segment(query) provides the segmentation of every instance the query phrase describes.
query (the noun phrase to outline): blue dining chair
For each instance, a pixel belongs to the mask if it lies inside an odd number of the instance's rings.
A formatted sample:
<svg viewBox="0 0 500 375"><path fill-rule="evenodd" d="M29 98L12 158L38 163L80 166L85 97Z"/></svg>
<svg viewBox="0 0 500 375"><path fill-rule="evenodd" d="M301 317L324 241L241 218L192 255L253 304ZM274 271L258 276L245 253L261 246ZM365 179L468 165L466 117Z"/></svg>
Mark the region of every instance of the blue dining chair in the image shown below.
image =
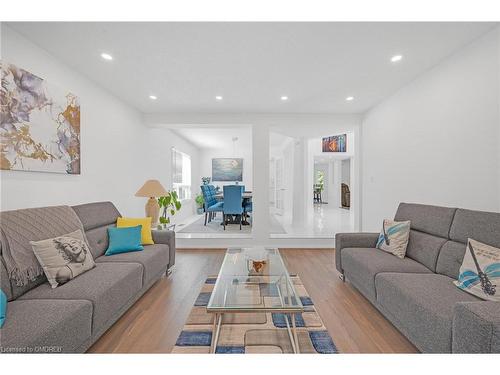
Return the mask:
<svg viewBox="0 0 500 375"><path fill-rule="evenodd" d="M211 185L202 185L200 187L204 199L205 219L204 225L206 226L207 222L207 215L209 218L209 223L212 218L212 214L215 214L217 212L223 212L224 201L217 201L215 194L215 188Z"/></svg>
<svg viewBox="0 0 500 375"><path fill-rule="evenodd" d="M244 217L243 220L243 224L247 225L248 224L249 226L248 217L249 215L247 214L253 211L253 207L252 203L251 198L243 198L243 213ZM241 186L242 194L244 194L246 190L244 185L239 185L237 186Z"/></svg>
<svg viewBox="0 0 500 375"><path fill-rule="evenodd" d="M228 185L223 187L224 199L223 211L223 215L224 231L226 226L226 215L239 215L240 225L240 231L242 228L243 204L243 195L241 186L237 185Z"/></svg>
<svg viewBox="0 0 500 375"><path fill-rule="evenodd" d="M211 194L216 195L217 191L216 193L216 189L214 185L207 185L209 190Z"/></svg>
<svg viewBox="0 0 500 375"><path fill-rule="evenodd" d="M253 211L253 207L252 203L251 198L248 199L244 198L243 201L243 205L244 213L252 212ZM245 186L243 185L238 185L241 186L242 194L245 192Z"/></svg>
<svg viewBox="0 0 500 375"><path fill-rule="evenodd" d="M249 201L243 204L245 205L243 206L245 214L246 213L248 213L253 211L253 205L251 201Z"/></svg>
<svg viewBox="0 0 500 375"><path fill-rule="evenodd" d="M210 194L214 196L218 202L223 202L223 198L221 194L219 197L217 197L218 193L218 192L215 186L213 185L208 185L210 193ZM214 211L210 213L213 216L209 218L211 222L211 220L215 217L216 217L216 213L219 211Z"/></svg>

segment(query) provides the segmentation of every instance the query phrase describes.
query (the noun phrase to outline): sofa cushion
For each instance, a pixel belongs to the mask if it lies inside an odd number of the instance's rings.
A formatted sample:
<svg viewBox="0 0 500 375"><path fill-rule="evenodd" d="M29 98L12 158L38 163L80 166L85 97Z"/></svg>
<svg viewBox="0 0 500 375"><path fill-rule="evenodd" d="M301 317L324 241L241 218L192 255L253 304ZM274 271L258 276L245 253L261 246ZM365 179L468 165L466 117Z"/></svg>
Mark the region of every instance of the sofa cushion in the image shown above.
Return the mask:
<svg viewBox="0 0 500 375"><path fill-rule="evenodd" d="M442 247L447 240L443 238L414 230L411 230L407 249L406 256L424 265L432 271L436 271L436 265L439 254Z"/></svg>
<svg viewBox="0 0 500 375"><path fill-rule="evenodd" d="M438 259L436 267L436 273L440 274L445 275L454 279L458 279L459 270L463 261L464 256L466 248L466 245L463 243L452 241L447 241L442 247L439 253Z"/></svg>
<svg viewBox="0 0 500 375"><path fill-rule="evenodd" d="M0 332L0 347L3 352L76 352L91 339L92 316L93 308L91 302L86 300L51 300L17 300L8 303L9 316Z"/></svg>
<svg viewBox="0 0 500 375"><path fill-rule="evenodd" d="M79 218L82 223L85 230L86 231L99 227L105 226L109 224L116 223L118 217L121 217L120 213L112 202L95 202L91 203L74 206L71 207Z"/></svg>
<svg viewBox="0 0 500 375"><path fill-rule="evenodd" d="M168 245L160 244L153 245L149 245L145 246L143 251L118 254L110 256L102 256L96 259L96 263L137 263L142 265L143 269L143 285L147 285L156 277L161 274L166 272L167 267L169 263L169 249Z"/></svg>
<svg viewBox="0 0 500 375"><path fill-rule="evenodd" d="M121 216L116 207L110 202L95 202L97 203L92 203L74 206L71 207L80 219L83 225L94 259L104 254L104 253L108 246L108 237L107 228L116 226L117 218Z"/></svg>
<svg viewBox="0 0 500 375"><path fill-rule="evenodd" d="M104 226L91 229L86 231L86 236L94 259L103 255L108 247L109 245L108 228L113 228L117 226L114 224Z"/></svg>
<svg viewBox="0 0 500 375"><path fill-rule="evenodd" d="M400 203L397 211L394 220L399 221L403 221L410 220L412 229L422 232L445 238L448 238L450 228L456 209L457 208L452 208L418 204L406 203Z"/></svg>
<svg viewBox="0 0 500 375"><path fill-rule="evenodd" d="M450 231L450 239L457 242L467 243L468 237L494 247L500 248L500 213L486 212L461 209L457 209Z"/></svg>
<svg viewBox="0 0 500 375"><path fill-rule="evenodd" d="M376 300L375 277L379 272L399 272L422 273L432 273L429 269L414 260L407 258L402 259L378 249L372 248L346 248L342 250L341 256L342 264L345 274L355 287L359 289L367 298L373 302Z"/></svg>
<svg viewBox="0 0 500 375"><path fill-rule="evenodd" d="M452 279L446 276L434 274L396 273L379 273L376 277L375 282L377 293L377 302L381 309L410 340L423 352L447 353L451 352L452 336L452 322L454 305L458 302L480 301L480 299L462 291L455 287Z"/></svg>
<svg viewBox="0 0 500 375"><path fill-rule="evenodd" d="M500 351L500 303L491 301L482 301L480 302L471 302L457 303L454 308L453 323L453 336L452 349L453 353L497 353L497 358Z"/></svg>
<svg viewBox="0 0 500 375"><path fill-rule="evenodd" d="M141 290L142 286L143 271L141 265L136 263L97 263L95 268L66 283L53 290L47 282L23 295L21 300L46 299L78 300L82 299L91 301L93 305L93 332L105 326L107 321L115 317L117 312L123 306Z"/></svg>

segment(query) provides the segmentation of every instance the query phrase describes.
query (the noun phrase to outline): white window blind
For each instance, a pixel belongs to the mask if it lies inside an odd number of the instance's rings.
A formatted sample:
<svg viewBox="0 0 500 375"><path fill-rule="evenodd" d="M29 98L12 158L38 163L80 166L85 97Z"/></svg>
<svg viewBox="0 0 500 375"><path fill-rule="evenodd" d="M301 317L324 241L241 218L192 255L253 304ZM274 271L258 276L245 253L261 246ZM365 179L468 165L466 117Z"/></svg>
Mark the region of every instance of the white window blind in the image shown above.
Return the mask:
<svg viewBox="0 0 500 375"><path fill-rule="evenodd" d="M191 199L191 159L189 155L178 150L172 147L172 174L173 190L177 192L179 199Z"/></svg>

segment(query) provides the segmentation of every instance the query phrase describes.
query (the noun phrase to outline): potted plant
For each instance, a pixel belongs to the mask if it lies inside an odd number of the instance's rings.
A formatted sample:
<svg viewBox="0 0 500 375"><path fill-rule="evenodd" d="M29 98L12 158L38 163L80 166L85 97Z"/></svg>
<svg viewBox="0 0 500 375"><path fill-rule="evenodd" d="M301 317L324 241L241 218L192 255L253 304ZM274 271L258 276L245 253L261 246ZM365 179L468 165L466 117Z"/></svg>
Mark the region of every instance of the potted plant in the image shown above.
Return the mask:
<svg viewBox="0 0 500 375"><path fill-rule="evenodd" d="M160 222L159 229L163 229L167 228L168 229L175 230L175 224L169 225L171 221L171 217L173 216L181 209L182 205L178 198L177 191L169 191L167 196L163 196L158 198L158 202L159 206L163 209L161 216L159 219Z"/></svg>
<svg viewBox="0 0 500 375"><path fill-rule="evenodd" d="M202 194L198 194L195 199L195 201L197 205L197 214L203 214L204 210L204 199Z"/></svg>

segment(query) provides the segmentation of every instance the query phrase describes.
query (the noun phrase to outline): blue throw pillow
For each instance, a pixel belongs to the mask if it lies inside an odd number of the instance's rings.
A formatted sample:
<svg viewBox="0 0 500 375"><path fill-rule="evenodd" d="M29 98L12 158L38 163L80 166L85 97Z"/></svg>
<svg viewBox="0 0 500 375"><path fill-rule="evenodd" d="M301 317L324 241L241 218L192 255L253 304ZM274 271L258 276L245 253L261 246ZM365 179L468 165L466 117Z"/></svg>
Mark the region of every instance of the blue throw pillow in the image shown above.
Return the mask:
<svg viewBox="0 0 500 375"><path fill-rule="evenodd" d="M141 235L142 225L132 227L118 228L113 227L108 229L109 240L109 244L108 248L105 253L106 256L122 253L138 251L144 250L144 248L141 244Z"/></svg>
<svg viewBox="0 0 500 375"><path fill-rule="evenodd" d="M2 327L6 319L7 299L7 297L5 293L0 288L0 328Z"/></svg>

